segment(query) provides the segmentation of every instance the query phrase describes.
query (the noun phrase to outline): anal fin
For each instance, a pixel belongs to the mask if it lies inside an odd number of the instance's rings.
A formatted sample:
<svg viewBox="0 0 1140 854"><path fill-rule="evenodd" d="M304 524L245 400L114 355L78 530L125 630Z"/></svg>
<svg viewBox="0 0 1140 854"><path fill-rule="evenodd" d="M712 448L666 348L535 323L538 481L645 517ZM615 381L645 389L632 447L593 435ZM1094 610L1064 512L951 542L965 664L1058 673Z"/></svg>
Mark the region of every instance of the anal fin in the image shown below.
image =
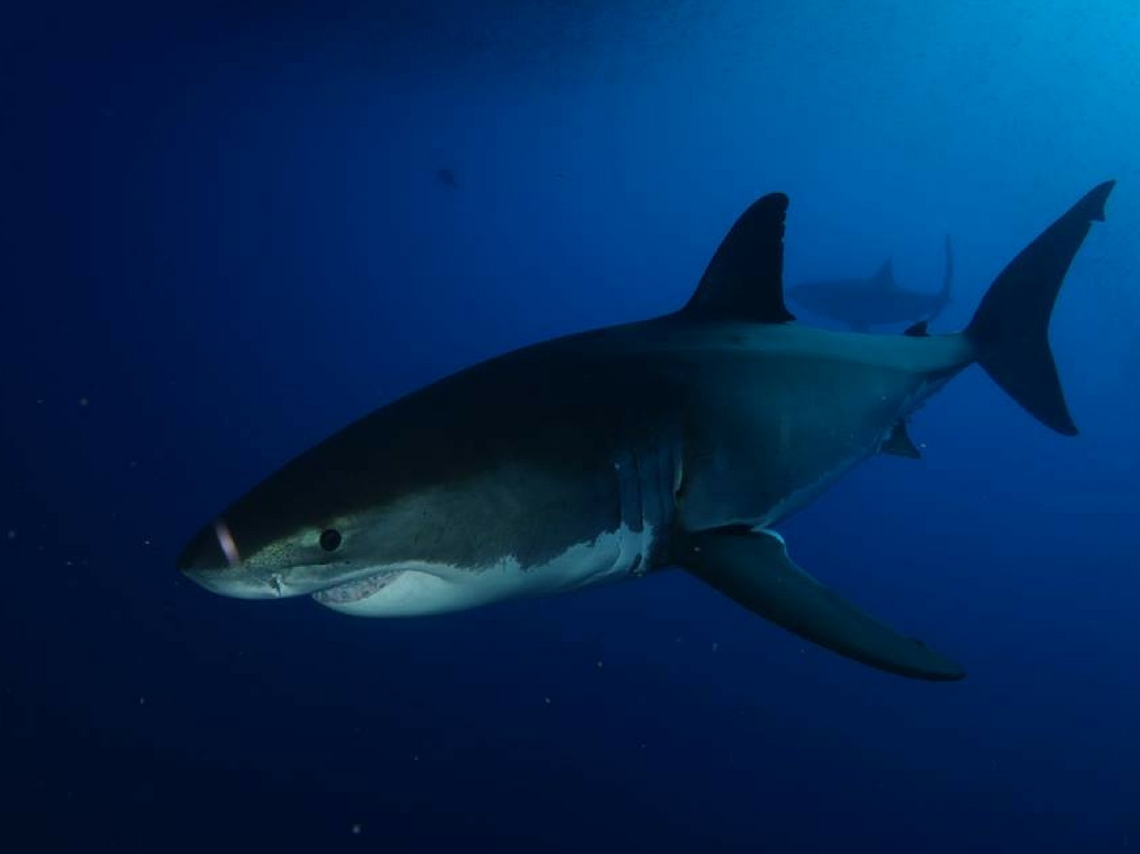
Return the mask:
<svg viewBox="0 0 1140 854"><path fill-rule="evenodd" d="M881 453L914 459L921 459L921 453L908 434L906 422L900 419L894 426L891 432L879 447Z"/></svg>
<svg viewBox="0 0 1140 854"><path fill-rule="evenodd" d="M690 534L677 560L685 569L749 610L806 639L839 654L881 670L913 678L941 681L961 679L965 674L962 668L914 639L898 633L852 605L799 568L789 558L784 541L774 532L733 529Z"/></svg>

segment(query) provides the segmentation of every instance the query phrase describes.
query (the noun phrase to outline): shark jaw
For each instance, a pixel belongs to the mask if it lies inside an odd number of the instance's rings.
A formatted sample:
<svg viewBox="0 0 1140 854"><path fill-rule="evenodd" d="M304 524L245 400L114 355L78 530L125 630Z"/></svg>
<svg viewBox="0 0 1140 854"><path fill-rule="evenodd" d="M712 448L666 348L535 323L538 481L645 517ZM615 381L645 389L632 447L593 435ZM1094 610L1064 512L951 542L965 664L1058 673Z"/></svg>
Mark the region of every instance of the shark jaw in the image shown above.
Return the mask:
<svg viewBox="0 0 1140 854"><path fill-rule="evenodd" d="M636 532L623 525L616 530L602 533L592 541L575 544L540 565L524 566L511 554L488 566L469 568L412 562L388 568L311 593L311 598L319 604L344 614L368 617L397 617L422 616L464 610L493 602L556 594L615 582L642 575L648 566L642 555L654 547L655 533L650 527Z"/></svg>

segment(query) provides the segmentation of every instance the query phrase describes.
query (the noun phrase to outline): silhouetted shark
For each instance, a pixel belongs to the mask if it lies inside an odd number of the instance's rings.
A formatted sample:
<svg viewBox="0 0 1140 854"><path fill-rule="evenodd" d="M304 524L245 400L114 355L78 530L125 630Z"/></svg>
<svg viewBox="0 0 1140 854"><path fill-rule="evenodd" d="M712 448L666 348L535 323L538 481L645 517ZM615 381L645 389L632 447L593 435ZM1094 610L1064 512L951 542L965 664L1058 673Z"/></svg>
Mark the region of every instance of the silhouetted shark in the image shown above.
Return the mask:
<svg viewBox="0 0 1140 854"><path fill-rule="evenodd" d="M867 278L825 279L806 282L790 288L788 292L792 300L815 314L841 321L856 331L866 331L872 327L913 322L923 320L929 323L949 304L953 270L953 259L950 240L948 234L945 240L945 270L941 289L937 292L921 292L902 288L894 278L892 259L885 261L875 274Z"/></svg>

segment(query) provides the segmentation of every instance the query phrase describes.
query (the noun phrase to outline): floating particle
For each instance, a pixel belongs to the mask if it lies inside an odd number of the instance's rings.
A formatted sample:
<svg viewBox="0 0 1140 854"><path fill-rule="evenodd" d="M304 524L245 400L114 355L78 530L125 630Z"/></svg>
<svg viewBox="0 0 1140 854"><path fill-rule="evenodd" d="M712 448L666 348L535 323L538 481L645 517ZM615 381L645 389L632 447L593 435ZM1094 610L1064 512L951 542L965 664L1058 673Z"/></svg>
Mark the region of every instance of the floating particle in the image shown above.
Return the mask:
<svg viewBox="0 0 1140 854"><path fill-rule="evenodd" d="M17 531L14 529L8 529L7 534L7 540L14 540L17 535Z"/></svg>
<svg viewBox="0 0 1140 854"><path fill-rule="evenodd" d="M602 669L603 667L603 661L599 659L596 663L596 665L598 669Z"/></svg>
<svg viewBox="0 0 1140 854"><path fill-rule="evenodd" d="M351 833L354 835L360 835L362 831L362 825L358 823L351 824Z"/></svg>
<svg viewBox="0 0 1140 854"><path fill-rule="evenodd" d="M717 651L719 646L718 642L713 642L712 645L712 651L715 652Z"/></svg>
<svg viewBox="0 0 1140 854"><path fill-rule="evenodd" d="M89 403L89 399L85 396L80 398L78 402L80 407L87 407Z"/></svg>
<svg viewBox="0 0 1140 854"><path fill-rule="evenodd" d="M549 696L545 696L547 697L544 697L544 703L548 705L551 704L551 699Z"/></svg>

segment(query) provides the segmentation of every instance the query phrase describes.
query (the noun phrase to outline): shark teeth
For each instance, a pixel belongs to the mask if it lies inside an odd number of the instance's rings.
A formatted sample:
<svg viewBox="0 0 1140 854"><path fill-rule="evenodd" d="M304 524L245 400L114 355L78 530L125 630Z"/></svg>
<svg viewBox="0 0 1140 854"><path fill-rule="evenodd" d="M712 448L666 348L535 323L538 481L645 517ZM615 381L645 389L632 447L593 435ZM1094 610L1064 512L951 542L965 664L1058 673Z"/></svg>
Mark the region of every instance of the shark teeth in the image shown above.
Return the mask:
<svg viewBox="0 0 1140 854"><path fill-rule="evenodd" d="M315 592L311 596L317 602L323 604L345 604L359 601L374 594L397 579L403 573L400 571L384 571Z"/></svg>

